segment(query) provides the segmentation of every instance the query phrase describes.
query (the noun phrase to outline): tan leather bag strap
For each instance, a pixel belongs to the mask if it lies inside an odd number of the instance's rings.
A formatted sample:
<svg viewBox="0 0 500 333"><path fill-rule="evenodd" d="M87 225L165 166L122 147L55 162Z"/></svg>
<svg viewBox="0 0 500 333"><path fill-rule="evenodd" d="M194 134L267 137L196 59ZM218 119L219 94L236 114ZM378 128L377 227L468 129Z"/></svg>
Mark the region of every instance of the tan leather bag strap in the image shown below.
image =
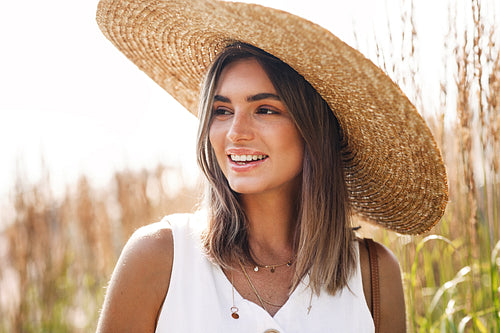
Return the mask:
<svg viewBox="0 0 500 333"><path fill-rule="evenodd" d="M371 295L371 310L375 328L375 333L379 333L380 321L380 298L379 277L379 273L378 256L375 243L372 239L365 239L365 242L368 253L370 268Z"/></svg>

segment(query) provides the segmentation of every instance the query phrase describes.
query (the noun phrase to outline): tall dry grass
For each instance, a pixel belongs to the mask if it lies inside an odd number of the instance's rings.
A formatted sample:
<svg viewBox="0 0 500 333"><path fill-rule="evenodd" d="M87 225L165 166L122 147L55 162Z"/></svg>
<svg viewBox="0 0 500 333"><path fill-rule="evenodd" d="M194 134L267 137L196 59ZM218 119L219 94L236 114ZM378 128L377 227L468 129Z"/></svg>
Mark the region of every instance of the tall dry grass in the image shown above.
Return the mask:
<svg viewBox="0 0 500 333"><path fill-rule="evenodd" d="M402 27L400 35L390 35L389 47L381 47L381 42L377 42L375 61L400 85L427 120L442 151L448 174L450 201L442 221L430 234L412 238L399 236L383 232L375 233L375 237L390 246L400 259L405 281L409 332L500 332L499 271L500 232L498 228L500 201L500 30L495 1L463 0L449 3L448 32L442 50L433 50L436 55L443 53L439 102L424 94L424 81L420 81L419 71L424 64L419 62L419 46L424 44L419 38L413 1L402 1L402 15L398 23ZM390 46L401 45L401 50L396 50Z"/></svg>
<svg viewBox="0 0 500 333"><path fill-rule="evenodd" d="M98 314L103 301L105 287L122 247L134 230L145 224L157 221L167 213L192 211L197 199L197 190L188 188L180 190L169 184L169 179L182 177L178 170L160 166L151 171L145 170L139 172L125 171L117 172L109 187L102 189L92 188L86 177L81 177L74 188L69 188L63 198L55 199L50 189L48 172L39 183L33 185L25 184L20 179L13 192L16 217L2 233L0 241L6 243L8 253L5 260L0 262L0 289L5 299L0 306L0 332L87 332L95 330Z"/></svg>
<svg viewBox="0 0 500 333"><path fill-rule="evenodd" d="M387 24L402 26L401 35L390 35L387 42L378 36L373 58L402 88L426 118L442 151L448 171L450 201L443 220L431 233L417 237L402 236L387 232L364 229L373 237L389 246L399 258L404 278L407 307L408 327L410 332L500 332L499 272L500 232L499 227L500 189L500 33L494 9L495 1L464 0L463 6L450 1L448 34L444 44L439 99L435 100L424 93L419 52L423 44L420 38L413 2L402 0L401 18ZM138 172L124 171L116 173L110 186L103 189L94 189L83 176L74 188L69 188L64 198L55 198L50 190L48 172L37 185L24 184L20 179L13 191L16 217L0 235L0 304L0 332L86 332L94 329L106 285L117 257L128 236L139 226L157 220L167 213L192 210L197 199L197 192L194 188L179 192L170 187L168 180L176 171L159 165L155 170Z"/></svg>

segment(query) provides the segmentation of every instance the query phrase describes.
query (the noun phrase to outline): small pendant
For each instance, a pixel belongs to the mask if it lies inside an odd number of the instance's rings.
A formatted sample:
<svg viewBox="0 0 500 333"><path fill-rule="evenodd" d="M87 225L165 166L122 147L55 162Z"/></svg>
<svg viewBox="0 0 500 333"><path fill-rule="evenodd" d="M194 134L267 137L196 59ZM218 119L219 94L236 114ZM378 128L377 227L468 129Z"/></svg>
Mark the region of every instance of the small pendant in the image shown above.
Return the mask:
<svg viewBox="0 0 500 333"><path fill-rule="evenodd" d="M255 266L254 269L255 272L258 272L259 271L259 267L257 266Z"/></svg>
<svg viewBox="0 0 500 333"><path fill-rule="evenodd" d="M270 273L274 273L275 271L275 267L271 267L270 271L272 272Z"/></svg>
<svg viewBox="0 0 500 333"><path fill-rule="evenodd" d="M232 315L231 313L232 318L237 319L239 318L239 314L237 312L240 310L237 307L233 306L232 308L231 306Z"/></svg>

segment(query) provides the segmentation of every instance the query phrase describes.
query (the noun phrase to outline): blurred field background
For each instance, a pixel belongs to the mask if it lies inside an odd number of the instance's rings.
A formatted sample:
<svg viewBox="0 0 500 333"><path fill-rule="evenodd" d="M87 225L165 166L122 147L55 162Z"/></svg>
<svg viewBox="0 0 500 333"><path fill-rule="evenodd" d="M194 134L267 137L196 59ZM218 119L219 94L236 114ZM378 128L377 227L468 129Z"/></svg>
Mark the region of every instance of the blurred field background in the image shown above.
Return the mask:
<svg viewBox="0 0 500 333"><path fill-rule="evenodd" d="M369 225L363 225L362 233L389 246L400 260L405 286L409 332L500 332L499 266L500 237L499 222L500 198L500 51L499 4L494 0L475 0L451 1L443 22L446 26L445 43L435 50L439 70L433 83L423 76L422 47L424 41L416 24L417 2L402 0L397 17L392 16L387 25L386 38L381 37L384 32L374 30L372 38L355 38L356 46L390 75L414 103L427 121L443 154L448 173L450 201L442 221L430 233L416 237L403 236L374 229ZM116 171L107 185L96 187L84 174L60 195L55 194L50 184L52 175L49 168L42 168L40 179L29 183L20 172L10 193L14 211L0 233L0 332L89 332L94 330L107 283L122 247L132 232L142 225L159 220L162 215L195 210L201 187L196 182L182 183L185 178L180 167L160 164L155 167L140 170L124 169Z"/></svg>

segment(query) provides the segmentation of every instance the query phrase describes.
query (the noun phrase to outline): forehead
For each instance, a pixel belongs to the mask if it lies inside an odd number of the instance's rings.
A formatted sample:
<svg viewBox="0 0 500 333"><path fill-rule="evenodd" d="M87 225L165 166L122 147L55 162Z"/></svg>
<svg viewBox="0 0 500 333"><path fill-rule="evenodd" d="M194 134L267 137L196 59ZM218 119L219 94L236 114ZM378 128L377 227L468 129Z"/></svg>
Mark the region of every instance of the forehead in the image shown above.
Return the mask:
<svg viewBox="0 0 500 333"><path fill-rule="evenodd" d="M245 58L236 60L226 65L222 70L216 86L216 93L232 92L244 89L257 90L261 89L266 91L275 92L274 87L262 65L254 58Z"/></svg>

